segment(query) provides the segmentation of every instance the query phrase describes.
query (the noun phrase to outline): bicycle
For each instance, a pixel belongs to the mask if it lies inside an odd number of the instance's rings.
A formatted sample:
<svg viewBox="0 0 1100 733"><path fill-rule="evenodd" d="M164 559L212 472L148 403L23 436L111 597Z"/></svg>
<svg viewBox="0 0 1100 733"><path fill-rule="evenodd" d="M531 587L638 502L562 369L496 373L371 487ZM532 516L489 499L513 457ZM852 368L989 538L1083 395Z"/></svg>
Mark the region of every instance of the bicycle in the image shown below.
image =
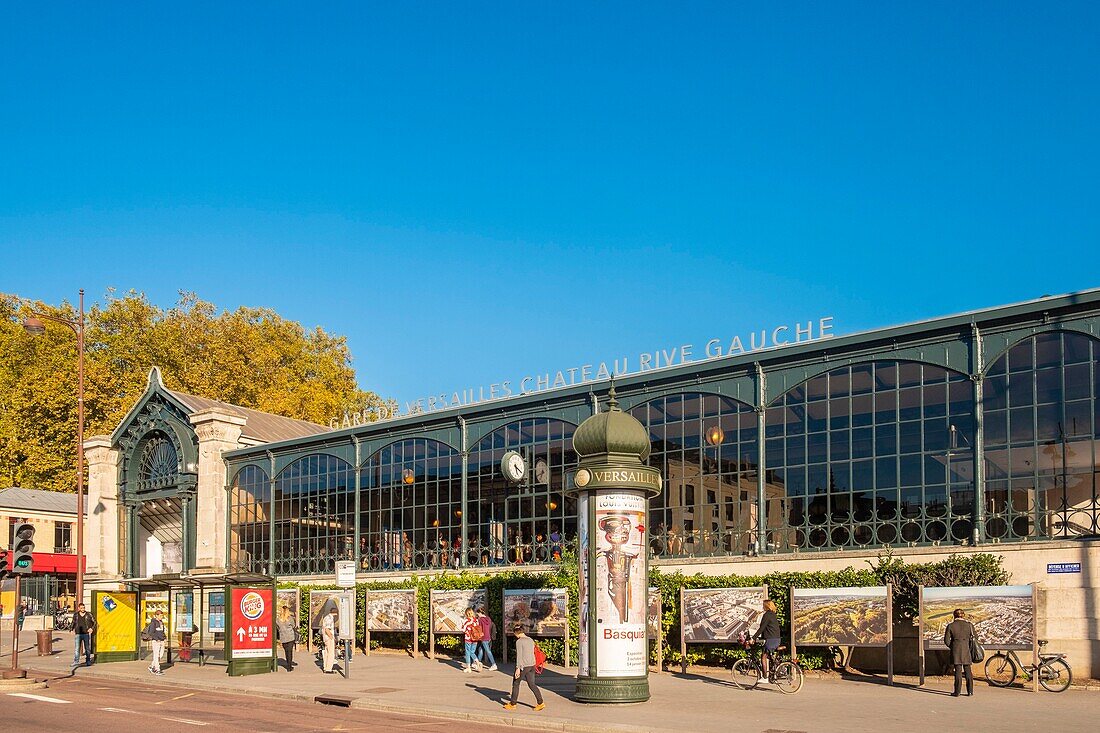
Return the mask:
<svg viewBox="0 0 1100 733"><path fill-rule="evenodd" d="M803 671L795 659L778 661L776 655L763 649L763 643L747 639L742 635L741 642L745 649L750 652L750 656L736 660L731 669L733 682L740 689L755 689L764 675L762 661L763 654L767 654L770 661L769 668L771 672L767 679L783 694L794 694L801 688L804 678ZM758 656L752 651L758 645L762 653ZM782 645L777 651L785 649Z"/></svg>
<svg viewBox="0 0 1100 733"><path fill-rule="evenodd" d="M74 616L73 612L65 609L60 609L54 612L54 629L61 631L72 631L74 624Z"/></svg>
<svg viewBox="0 0 1100 733"><path fill-rule="evenodd" d="M1039 664L1024 665L1013 650L996 652L985 661L985 672L987 680L992 686L1007 687L1022 673L1026 682L1032 680L1032 675L1037 673L1039 683L1049 692L1061 692L1067 690L1072 681L1072 671L1065 659L1066 655L1059 653L1039 653ZM1038 640L1040 650L1047 644L1047 640Z"/></svg>

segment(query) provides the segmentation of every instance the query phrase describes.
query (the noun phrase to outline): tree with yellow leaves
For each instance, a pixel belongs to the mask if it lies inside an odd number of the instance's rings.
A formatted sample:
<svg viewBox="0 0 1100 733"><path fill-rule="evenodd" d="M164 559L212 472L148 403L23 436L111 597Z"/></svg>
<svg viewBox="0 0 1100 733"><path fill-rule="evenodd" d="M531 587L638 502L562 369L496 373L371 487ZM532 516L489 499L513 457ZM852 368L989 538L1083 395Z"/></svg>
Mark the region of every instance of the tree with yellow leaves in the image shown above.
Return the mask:
<svg viewBox="0 0 1100 733"><path fill-rule="evenodd" d="M326 424L331 417L385 404L377 394L359 389L346 339L284 319L270 309L241 307L234 311L221 311L191 293L182 293L175 307L164 310L150 303L144 295L131 292L122 297L107 296L103 304L93 304L87 313L85 368L86 436L111 432L144 390L149 367L159 365L168 388L276 414ZM75 321L78 317L70 303L53 306L0 293L0 484L61 491L75 491L76 411L76 341L69 329L47 324L46 334L35 337L25 333L20 322L35 311Z"/></svg>

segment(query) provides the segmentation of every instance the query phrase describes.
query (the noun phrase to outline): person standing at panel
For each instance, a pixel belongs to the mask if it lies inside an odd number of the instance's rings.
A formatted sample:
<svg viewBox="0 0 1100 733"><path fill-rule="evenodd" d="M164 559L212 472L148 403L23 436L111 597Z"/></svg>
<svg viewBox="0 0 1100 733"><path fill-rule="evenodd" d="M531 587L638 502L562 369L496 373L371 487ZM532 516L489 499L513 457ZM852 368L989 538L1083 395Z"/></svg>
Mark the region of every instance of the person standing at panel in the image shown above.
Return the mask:
<svg viewBox="0 0 1100 733"><path fill-rule="evenodd" d="M324 615L321 621L321 626L323 645L322 662L323 672L327 674L335 672L335 647L338 612L337 608L333 607L330 613Z"/></svg>
<svg viewBox="0 0 1100 733"><path fill-rule="evenodd" d="M488 664L488 671L494 671L498 669L491 648L491 644L494 638L495 624L487 612L486 608L483 606L478 608L477 613L477 617L482 630L482 638L478 645L479 656L483 651L485 660Z"/></svg>
<svg viewBox="0 0 1100 733"><path fill-rule="evenodd" d="M90 666L92 653L91 637L96 625L94 617L86 609L85 605L81 603L75 616L73 628L74 634L74 654L72 668L79 666L82 645L85 654L86 666Z"/></svg>
<svg viewBox="0 0 1100 733"><path fill-rule="evenodd" d="M292 616L288 606L284 605L280 609L279 618L276 625L277 636L277 640L283 647L287 670L288 672L293 671L293 655L297 640L297 630L295 620Z"/></svg>
<svg viewBox="0 0 1100 733"><path fill-rule="evenodd" d="M542 711L545 707L541 692L535 681L536 669L535 644L533 640L524 633L524 627L522 623L517 623L512 627L516 640L515 644L516 656L516 669L513 678L510 700L503 705L506 710L516 709L521 681L525 681L534 695L537 704L533 707L535 711Z"/></svg>
<svg viewBox="0 0 1100 733"><path fill-rule="evenodd" d="M972 666L973 660L971 643L975 636L975 631L973 625L965 619L965 613L960 609L953 610L954 620L945 628L944 643L950 651L954 668L954 688L951 696L957 697L961 694L962 681L965 674L967 696L973 696L973 679Z"/></svg>

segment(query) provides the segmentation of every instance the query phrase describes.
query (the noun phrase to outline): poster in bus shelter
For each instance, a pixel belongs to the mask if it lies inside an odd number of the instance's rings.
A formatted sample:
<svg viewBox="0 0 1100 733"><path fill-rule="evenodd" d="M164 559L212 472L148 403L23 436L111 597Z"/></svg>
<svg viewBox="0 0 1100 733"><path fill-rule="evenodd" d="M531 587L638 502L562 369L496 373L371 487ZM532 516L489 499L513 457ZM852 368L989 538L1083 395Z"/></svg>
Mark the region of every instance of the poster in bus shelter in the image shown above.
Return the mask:
<svg viewBox="0 0 1100 733"><path fill-rule="evenodd" d="M434 634L450 634L461 633L465 610L471 608L487 607L487 591L483 589L431 591L430 600L431 628Z"/></svg>
<svg viewBox="0 0 1100 733"><path fill-rule="evenodd" d="M503 601L503 614L505 634L514 635L513 627L516 623L521 624L525 633L537 636L562 637L567 636L568 612L568 597L566 589L523 590L504 590Z"/></svg>
<svg viewBox="0 0 1100 733"><path fill-rule="evenodd" d="M750 636L758 630L763 611L762 604L767 595L767 587L746 587L748 588L683 589L682 630L685 642L695 643L718 642L736 642L741 633Z"/></svg>
<svg viewBox="0 0 1100 733"><path fill-rule="evenodd" d="M193 608L194 596L191 591L176 591L175 597L174 632L188 633L196 630L193 625Z"/></svg>
<svg viewBox="0 0 1100 733"><path fill-rule="evenodd" d="M225 593L220 591L218 592L212 592L208 594L208 611L207 615L208 621L208 630L212 633L225 633Z"/></svg>
<svg viewBox="0 0 1100 733"><path fill-rule="evenodd" d="M412 631L416 624L417 602L417 589L411 589L368 591L366 601L367 627L372 632L403 632Z"/></svg>
<svg viewBox="0 0 1100 733"><path fill-rule="evenodd" d="M137 625L137 594L132 592L111 592L101 591L95 593L95 612L96 632L94 636L96 654L119 652L136 652L138 644Z"/></svg>
<svg viewBox="0 0 1100 733"><path fill-rule="evenodd" d="M799 646L884 646L891 640L890 606L887 586L812 589L792 589L791 623L794 642Z"/></svg>
<svg viewBox="0 0 1100 733"><path fill-rule="evenodd" d="M141 628L146 628L158 610L162 612L162 619L166 624L166 628L171 628L170 623L170 607L166 592L154 594L143 595L140 606L141 616Z"/></svg>
<svg viewBox="0 0 1100 733"><path fill-rule="evenodd" d="M947 649L943 642L945 628L953 619L953 610L960 609L974 626L979 642L988 649L1029 650L1033 648L1035 616L1033 586L1027 585L977 587L923 587L921 591L921 629L926 649Z"/></svg>

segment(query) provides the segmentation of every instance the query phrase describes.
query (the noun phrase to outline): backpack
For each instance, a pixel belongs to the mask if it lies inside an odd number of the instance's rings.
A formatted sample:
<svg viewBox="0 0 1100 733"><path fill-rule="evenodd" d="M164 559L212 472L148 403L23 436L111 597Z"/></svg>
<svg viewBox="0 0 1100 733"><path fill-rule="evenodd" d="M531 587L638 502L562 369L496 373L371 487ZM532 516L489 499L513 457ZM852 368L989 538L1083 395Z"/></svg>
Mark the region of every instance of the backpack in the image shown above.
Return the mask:
<svg viewBox="0 0 1100 733"><path fill-rule="evenodd" d="M541 674L544 670L547 659L546 655L536 643L534 646L535 670L537 674Z"/></svg>
<svg viewBox="0 0 1100 733"><path fill-rule="evenodd" d="M477 642L483 640L483 632L480 624L481 623L474 619L473 623L468 624L466 632L471 640Z"/></svg>

